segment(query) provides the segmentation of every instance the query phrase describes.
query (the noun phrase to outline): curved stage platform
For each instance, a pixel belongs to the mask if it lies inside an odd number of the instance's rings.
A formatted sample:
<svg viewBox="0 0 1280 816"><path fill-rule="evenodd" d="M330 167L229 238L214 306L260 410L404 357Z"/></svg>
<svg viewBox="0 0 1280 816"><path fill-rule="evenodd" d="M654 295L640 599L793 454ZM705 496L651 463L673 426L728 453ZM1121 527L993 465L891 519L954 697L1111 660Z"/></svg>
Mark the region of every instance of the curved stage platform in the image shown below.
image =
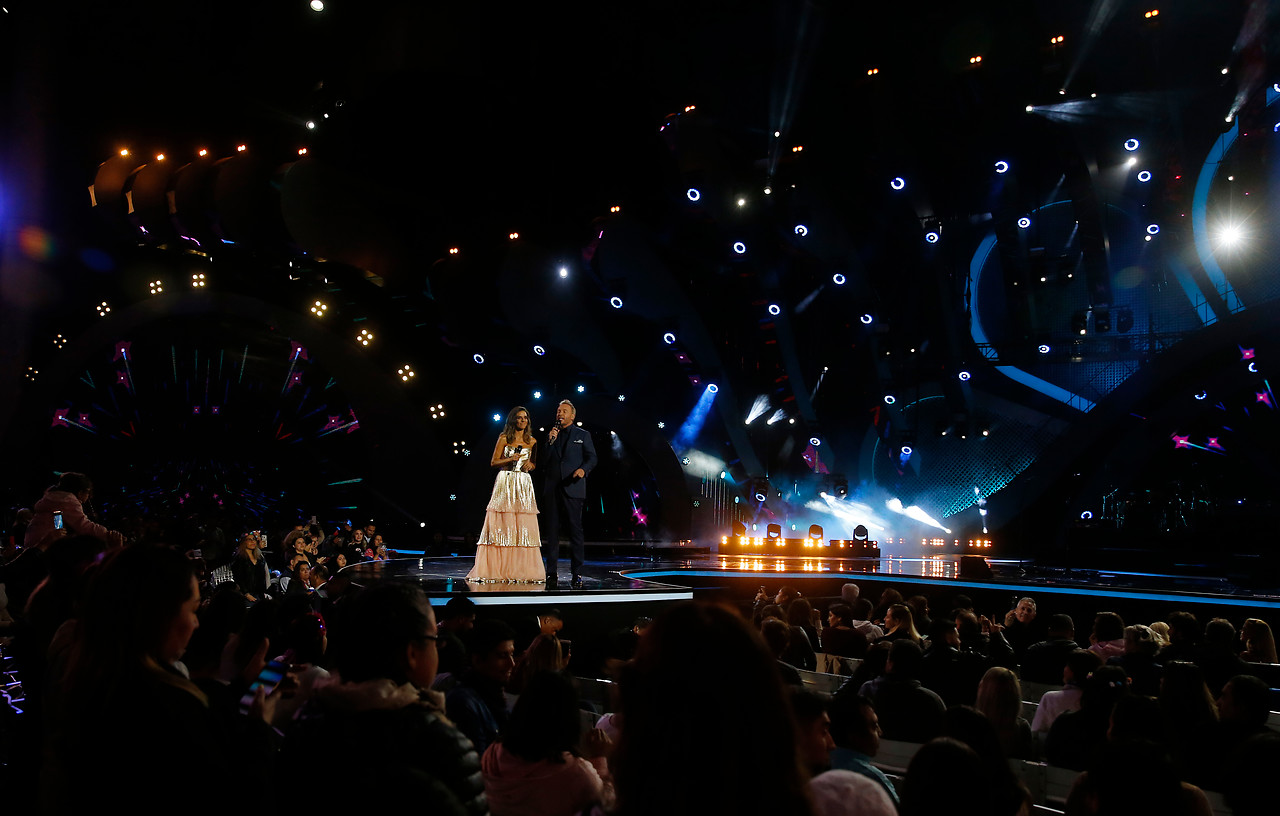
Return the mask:
<svg viewBox="0 0 1280 816"><path fill-rule="evenodd" d="M868 597L878 596L881 586L892 585L905 595L922 594L938 600L933 607L939 610L948 596L967 594L980 611L1002 612L1012 606L1008 599L1026 594L1041 597L1041 607L1078 607L1086 600L1090 606L1120 611L1117 607L1159 610L1186 606L1199 616L1220 615L1235 618L1245 614L1270 618L1280 614L1280 576L1268 576L1274 585L1267 588L1243 588L1225 577L1039 567L1029 562L982 558L977 575L957 556L831 559L801 558L754 558L711 554L675 560L621 559L588 562L583 572L584 589L572 590L566 573L553 588L543 584L468 583L464 578L473 561L470 557L406 558L355 565L343 571L356 585L388 580L417 582L438 606L457 595L467 595L479 606L520 606L624 604L661 604L704 596L733 601L750 600L762 584L772 594L783 583L796 585L807 597L838 597L842 583L853 581L864 587Z"/></svg>

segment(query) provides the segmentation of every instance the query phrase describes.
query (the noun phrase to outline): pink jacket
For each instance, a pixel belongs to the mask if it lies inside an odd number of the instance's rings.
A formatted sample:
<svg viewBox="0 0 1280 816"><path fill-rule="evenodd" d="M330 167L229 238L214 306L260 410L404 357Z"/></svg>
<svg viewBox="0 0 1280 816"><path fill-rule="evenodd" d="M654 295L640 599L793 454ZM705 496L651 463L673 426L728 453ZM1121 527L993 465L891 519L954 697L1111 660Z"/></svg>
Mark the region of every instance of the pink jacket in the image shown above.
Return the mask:
<svg viewBox="0 0 1280 816"><path fill-rule="evenodd" d="M109 532L107 528L88 519L77 496L66 491L49 488L34 506L34 516L26 532L24 543L26 548L47 546L59 536L54 527L54 512L62 511L63 525L70 535L90 535L106 542Z"/></svg>
<svg viewBox="0 0 1280 816"><path fill-rule="evenodd" d="M565 753L562 762L541 761L531 762L506 751L501 742L496 742L487 749L481 761L486 795L492 816L571 816L602 800L612 789L601 777L609 775L603 758L594 762Z"/></svg>

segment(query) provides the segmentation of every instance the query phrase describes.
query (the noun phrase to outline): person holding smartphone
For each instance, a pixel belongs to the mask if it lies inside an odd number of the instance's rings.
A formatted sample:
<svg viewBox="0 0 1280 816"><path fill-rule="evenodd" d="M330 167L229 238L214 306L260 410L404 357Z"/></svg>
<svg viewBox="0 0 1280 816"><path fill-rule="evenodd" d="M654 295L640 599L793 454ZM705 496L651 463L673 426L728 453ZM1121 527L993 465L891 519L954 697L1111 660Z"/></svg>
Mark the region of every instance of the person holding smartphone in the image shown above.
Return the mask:
<svg viewBox="0 0 1280 816"><path fill-rule="evenodd" d="M109 548L123 545L123 535L93 521L87 513L85 508L93 494L93 484L85 474L73 472L63 472L57 483L47 489L34 508L34 514L24 539L24 546L29 549L34 548L46 549L52 542L65 535L89 535L102 540ZM56 523L61 518L61 529Z"/></svg>

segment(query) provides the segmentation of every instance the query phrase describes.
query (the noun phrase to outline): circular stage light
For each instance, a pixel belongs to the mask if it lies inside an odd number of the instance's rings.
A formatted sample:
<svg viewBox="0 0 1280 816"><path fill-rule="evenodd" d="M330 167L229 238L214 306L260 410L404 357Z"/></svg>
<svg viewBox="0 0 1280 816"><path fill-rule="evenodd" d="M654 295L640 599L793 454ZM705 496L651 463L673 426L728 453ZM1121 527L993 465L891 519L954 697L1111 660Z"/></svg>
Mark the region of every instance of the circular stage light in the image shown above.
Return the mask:
<svg viewBox="0 0 1280 816"><path fill-rule="evenodd" d="M754 495L756 501L760 502L764 502L766 499L766 495L762 492L757 491Z"/></svg>
<svg viewBox="0 0 1280 816"><path fill-rule="evenodd" d="M674 343L677 337L671 332L664 333L662 338L665 343L669 345Z"/></svg>
<svg viewBox="0 0 1280 816"><path fill-rule="evenodd" d="M815 437L810 437L809 444L816 447L820 446L821 442L819 438Z"/></svg>
<svg viewBox="0 0 1280 816"><path fill-rule="evenodd" d="M1145 183L1150 181L1152 177L1151 172L1145 170L1140 172L1137 177L1140 182Z"/></svg>
<svg viewBox="0 0 1280 816"><path fill-rule="evenodd" d="M860 319L860 322L865 325L869 325L873 322L874 318L871 314L863 314Z"/></svg>
<svg viewBox="0 0 1280 816"><path fill-rule="evenodd" d="M995 169L998 174L1002 174L1006 173L1009 169L1009 163L1002 160L995 163Z"/></svg>
<svg viewBox="0 0 1280 816"><path fill-rule="evenodd" d="M963 382L968 382L971 378L971 373L967 371L960 371L958 375L959 380Z"/></svg>
<svg viewBox="0 0 1280 816"><path fill-rule="evenodd" d="M1025 216L1018 219L1017 223L1018 227L1024 229L1028 228L1031 224L1031 220Z"/></svg>
<svg viewBox="0 0 1280 816"><path fill-rule="evenodd" d="M701 196L700 191L695 188L689 188L686 193L686 195L689 200L694 202L699 201Z"/></svg>
<svg viewBox="0 0 1280 816"><path fill-rule="evenodd" d="M735 242L733 245L733 251L738 254L744 254L746 251L746 245L742 242Z"/></svg>
<svg viewBox="0 0 1280 816"><path fill-rule="evenodd" d="M939 233L931 231L926 234L925 239L928 243L933 244L937 243L940 239Z"/></svg>
<svg viewBox="0 0 1280 816"><path fill-rule="evenodd" d="M1203 400L1207 399L1207 392L1203 390L1195 394L1195 400Z"/></svg>
<svg viewBox="0 0 1280 816"><path fill-rule="evenodd" d="M780 314L781 308L776 304L770 304L768 307L768 311L770 315L776 316Z"/></svg>
<svg viewBox="0 0 1280 816"><path fill-rule="evenodd" d="M900 177L895 177L891 182L891 186L893 190L899 191L905 188L905 180Z"/></svg>
<svg viewBox="0 0 1280 816"><path fill-rule="evenodd" d="M896 398L892 395L885 395L883 399L884 403L888 405L892 405L896 403Z"/></svg>
<svg viewBox="0 0 1280 816"><path fill-rule="evenodd" d="M795 234L802 237L807 236L808 232L808 227L802 224L797 224L794 228Z"/></svg>
<svg viewBox="0 0 1280 816"><path fill-rule="evenodd" d="M846 282L846 278L843 274L839 273L835 273L832 278L833 283L837 285L844 285Z"/></svg>
<svg viewBox="0 0 1280 816"><path fill-rule="evenodd" d="M1127 140L1124 144L1125 150L1131 152L1137 150L1140 145L1139 140L1131 138Z"/></svg>
<svg viewBox="0 0 1280 816"><path fill-rule="evenodd" d="M709 383L706 388L707 392L714 394L714 393L718 393L718 385L714 383Z"/></svg>
<svg viewBox="0 0 1280 816"><path fill-rule="evenodd" d="M1080 515L1081 520L1088 520L1093 518L1092 512L1085 510Z"/></svg>
<svg viewBox="0 0 1280 816"><path fill-rule="evenodd" d="M1039 353L1043 354L1047 354L1051 351L1051 347L1046 344L1041 344L1038 348Z"/></svg>
<svg viewBox="0 0 1280 816"><path fill-rule="evenodd" d="M1248 371L1252 373L1257 373L1256 362L1250 362L1247 367Z"/></svg>
<svg viewBox="0 0 1280 816"><path fill-rule="evenodd" d="M1160 227L1156 224L1151 224L1146 227L1147 234L1154 236L1160 232Z"/></svg>
<svg viewBox="0 0 1280 816"><path fill-rule="evenodd" d="M485 360L484 356L478 353L473 355L473 360L478 364L484 364Z"/></svg>
<svg viewBox="0 0 1280 816"><path fill-rule="evenodd" d="M533 347L534 355L541 356L545 355L546 351L544 347L540 345L534 345Z"/></svg>
<svg viewBox="0 0 1280 816"><path fill-rule="evenodd" d="M613 308L618 309L622 308L623 302L621 298L616 296L610 297L610 304Z"/></svg>
<svg viewBox="0 0 1280 816"><path fill-rule="evenodd" d="M912 447L908 445L903 445L900 450L901 454L906 457L912 456L913 451Z"/></svg>
<svg viewBox="0 0 1280 816"><path fill-rule="evenodd" d="M568 269L565 267L561 267L559 270L559 277L563 278L567 278L569 273Z"/></svg>

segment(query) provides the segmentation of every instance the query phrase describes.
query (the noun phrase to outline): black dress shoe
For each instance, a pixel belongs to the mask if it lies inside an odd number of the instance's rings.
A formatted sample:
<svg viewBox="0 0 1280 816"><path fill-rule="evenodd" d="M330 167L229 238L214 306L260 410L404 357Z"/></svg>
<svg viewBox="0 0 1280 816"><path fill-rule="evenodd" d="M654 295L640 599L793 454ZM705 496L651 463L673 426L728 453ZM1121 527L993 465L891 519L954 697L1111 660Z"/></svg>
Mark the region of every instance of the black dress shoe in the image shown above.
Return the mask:
<svg viewBox="0 0 1280 816"><path fill-rule="evenodd" d="M573 575L571 585L572 589L580 590L584 588L583 583L581 576Z"/></svg>
<svg viewBox="0 0 1280 816"><path fill-rule="evenodd" d="M551 573L547 575L546 582L548 586L554 586L558 584L558 577L555 573Z"/></svg>

